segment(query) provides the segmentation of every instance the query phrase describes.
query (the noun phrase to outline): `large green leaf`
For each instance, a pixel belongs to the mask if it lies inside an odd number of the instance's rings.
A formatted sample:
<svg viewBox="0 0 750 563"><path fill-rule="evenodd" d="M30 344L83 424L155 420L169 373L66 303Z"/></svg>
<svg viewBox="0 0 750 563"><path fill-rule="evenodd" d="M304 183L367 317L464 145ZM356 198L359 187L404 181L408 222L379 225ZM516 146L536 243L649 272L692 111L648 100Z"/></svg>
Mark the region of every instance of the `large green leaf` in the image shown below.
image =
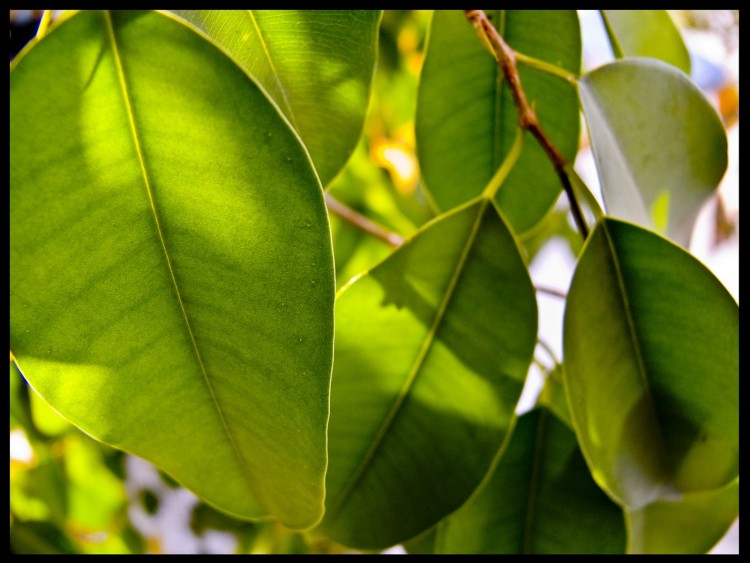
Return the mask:
<svg viewBox="0 0 750 563"><path fill-rule="evenodd" d="M699 89L685 74L668 64L654 59L632 58L605 65L581 77L579 88L582 107L588 126L607 213L659 231L684 247L689 245L693 224L701 208L717 187L727 167L727 137L719 116Z"/></svg>
<svg viewBox="0 0 750 563"><path fill-rule="evenodd" d="M513 143L518 121L518 115L501 69L486 49L462 11L438 11L433 15L419 89L415 122L418 155L425 183L437 207L444 212L480 194L506 157ZM566 69L577 75L582 61L579 23L575 11L496 10L487 12L499 32L513 49ZM561 185L552 165L541 147L534 140L526 143L519 161L497 194L496 201L517 233L525 232L541 220L559 196ZM580 122L577 93L574 86L557 77L519 63L519 73L526 96L537 112L542 127L562 154L572 162L577 152Z"/></svg>
<svg viewBox="0 0 750 563"><path fill-rule="evenodd" d="M501 446L511 424L536 341L537 311L534 290L516 241L493 203L483 196L429 223L384 261L339 292L336 307L336 358L332 383L326 511L321 530L339 543L364 549L381 549L417 535L460 506L481 482Z"/></svg>
<svg viewBox="0 0 750 563"><path fill-rule="evenodd" d="M639 510L626 513L628 525L628 552L633 553L676 554L699 554L706 553L722 538L739 514L739 478L720 489L687 493L679 500L659 500Z"/></svg>
<svg viewBox="0 0 750 563"><path fill-rule="evenodd" d="M300 141L260 88L220 50L181 21L161 14L131 11L114 13L82 12L62 24L15 62L11 72L11 257L11 348L28 382L59 412L93 437L150 460L211 504L244 519L273 515L294 529L312 526L322 516L333 327L334 278L329 228L320 184Z"/></svg>
<svg viewBox="0 0 750 563"><path fill-rule="evenodd" d="M666 10L600 10L601 15L606 27L613 50L618 58L625 56L639 56L656 58L675 66L687 74L690 74L691 65L690 56L679 30Z"/></svg>
<svg viewBox="0 0 750 563"><path fill-rule="evenodd" d="M579 449L574 432L545 409L536 409L519 417L506 450L486 486L465 505L438 524L435 542L435 553L494 554L549 554L624 553L626 540L623 512L593 481Z"/></svg>
<svg viewBox="0 0 750 563"><path fill-rule="evenodd" d="M177 14L199 27L220 45L249 73L264 87L299 134L309 151L323 185L327 185L341 169L353 151L361 134L368 105L377 52L377 37L381 10L176 10Z"/></svg>
<svg viewBox="0 0 750 563"><path fill-rule="evenodd" d="M722 284L698 260L678 246L652 232L621 220L606 218L599 222L584 246L568 294L564 320L564 377L572 416L581 447L596 481L632 512L658 500L678 500L683 493L712 489L725 485L737 476L739 459L738 364L738 306Z"/></svg>

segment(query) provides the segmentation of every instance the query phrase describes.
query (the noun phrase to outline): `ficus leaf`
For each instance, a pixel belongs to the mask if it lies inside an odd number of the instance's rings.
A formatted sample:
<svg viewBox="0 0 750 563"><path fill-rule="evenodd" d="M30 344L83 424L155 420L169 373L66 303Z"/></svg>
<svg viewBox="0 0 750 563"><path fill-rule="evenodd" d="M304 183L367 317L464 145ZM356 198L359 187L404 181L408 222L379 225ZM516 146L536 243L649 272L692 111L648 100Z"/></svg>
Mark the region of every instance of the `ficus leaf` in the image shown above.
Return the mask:
<svg viewBox="0 0 750 563"><path fill-rule="evenodd" d="M272 515L291 528L311 527L322 516L333 326L334 279L330 234L321 188L304 147L263 91L221 50L178 18L154 12L82 12L56 27L12 65L10 82L11 348L25 377L38 393L68 420L99 440L152 461L207 502L237 517L252 519Z"/></svg>
<svg viewBox="0 0 750 563"><path fill-rule="evenodd" d="M679 30L666 10L600 10L611 43L618 59L624 56L636 56L657 58L678 68L686 74L690 74L691 65L689 52L682 38Z"/></svg>
<svg viewBox="0 0 750 563"><path fill-rule="evenodd" d="M332 383L326 511L320 530L339 543L363 549L382 549L421 533L461 505L484 478L509 429L536 343L537 311L534 290L516 240L492 201L483 197L466 204L426 225L383 262L339 291L336 307L336 359Z"/></svg>
<svg viewBox="0 0 750 563"><path fill-rule="evenodd" d="M675 501L686 493L722 488L737 476L739 460L739 409L737 398L739 379L738 305L720 282L698 260L677 245L646 229L614 218L601 219L585 243L567 297L563 328L564 377L571 413L581 447L596 482L630 511L636 511L658 500Z"/></svg>
<svg viewBox="0 0 750 563"><path fill-rule="evenodd" d="M377 10L176 10L177 14L198 27L225 49L241 66L259 82L276 103L300 136L309 152L324 187L333 179L351 155L362 131L369 100L377 53L377 40L381 11Z"/></svg>
<svg viewBox="0 0 750 563"><path fill-rule="evenodd" d="M607 213L652 229L659 227L656 223L665 224L667 228L658 230L684 247L688 247L695 219L701 208L719 185L727 166L727 136L719 116L699 89L685 74L669 64L654 59L628 58L602 66L583 76L579 82L581 105L587 122Z"/></svg>
<svg viewBox="0 0 750 563"><path fill-rule="evenodd" d="M722 538L739 514L739 478L718 489L686 493L678 500L665 499L659 500L638 510L626 513L628 528L628 552L643 554L702 554L707 552Z"/></svg>
<svg viewBox="0 0 750 563"><path fill-rule="evenodd" d="M480 554L586 554L624 553L626 540L623 512L593 481L579 449L574 432L544 408L538 408L521 416L516 423L508 445L488 482L464 505L438 524L434 541L435 553Z"/></svg>

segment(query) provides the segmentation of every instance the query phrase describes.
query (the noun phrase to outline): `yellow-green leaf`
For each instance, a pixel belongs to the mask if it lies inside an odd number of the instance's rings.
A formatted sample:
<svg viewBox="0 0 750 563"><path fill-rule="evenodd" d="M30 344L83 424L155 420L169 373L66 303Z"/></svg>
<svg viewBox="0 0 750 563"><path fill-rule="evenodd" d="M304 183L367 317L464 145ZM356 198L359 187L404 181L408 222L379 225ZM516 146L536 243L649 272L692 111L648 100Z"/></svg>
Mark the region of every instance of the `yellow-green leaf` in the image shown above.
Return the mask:
<svg viewBox="0 0 750 563"><path fill-rule="evenodd" d="M211 42L178 18L154 12L106 12L82 11L55 28L13 63L10 81L10 264L10 345L19 366L32 387L63 416L97 439L152 461L210 504L243 519L273 516L294 529L312 526L322 517L333 327L334 278L330 234L321 187L305 150L275 106L247 74Z"/></svg>
<svg viewBox="0 0 750 563"><path fill-rule="evenodd" d="M177 10L176 13L198 27L225 49L249 74L256 78L294 127L309 151L324 187L332 180L350 157L361 134L370 96L371 84L377 56L377 37L381 11L377 10Z"/></svg>

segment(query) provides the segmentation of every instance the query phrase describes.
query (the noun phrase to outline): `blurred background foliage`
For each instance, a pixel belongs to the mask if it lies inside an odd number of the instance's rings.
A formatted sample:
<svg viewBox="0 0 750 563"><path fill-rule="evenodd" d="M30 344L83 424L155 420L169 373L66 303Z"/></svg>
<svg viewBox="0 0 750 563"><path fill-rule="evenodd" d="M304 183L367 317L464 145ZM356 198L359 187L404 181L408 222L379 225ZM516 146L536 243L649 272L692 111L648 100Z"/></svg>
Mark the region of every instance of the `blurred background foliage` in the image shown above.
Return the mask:
<svg viewBox="0 0 750 563"><path fill-rule="evenodd" d="M134 553L345 553L346 548L309 535L291 532L274 523L252 523L235 520L207 506L148 463L94 440L64 420L30 389L10 357L10 548L14 553ZM406 238L436 215L422 186L415 151L414 120L417 90L431 10L384 10L379 37L379 57L368 114L362 136L349 162L327 188L332 197L391 232ZM385 258L393 249L388 243L359 229L334 213L330 213L338 288ZM708 31L723 42L727 52L738 52L738 10L681 10L671 12L682 31ZM564 197L522 242L530 263L542 246L554 238L564 242L576 257L581 241L572 223ZM728 128L739 121L739 78L726 73L711 77L717 66L703 60L706 84L693 75L718 108ZM42 10L10 10L10 60L36 35ZM719 203L716 213L716 242L738 231L738 218ZM595 56L588 67L601 63ZM581 140L582 151L587 143L584 133ZM53 20L63 13L55 10ZM397 548L388 551L404 553Z"/></svg>

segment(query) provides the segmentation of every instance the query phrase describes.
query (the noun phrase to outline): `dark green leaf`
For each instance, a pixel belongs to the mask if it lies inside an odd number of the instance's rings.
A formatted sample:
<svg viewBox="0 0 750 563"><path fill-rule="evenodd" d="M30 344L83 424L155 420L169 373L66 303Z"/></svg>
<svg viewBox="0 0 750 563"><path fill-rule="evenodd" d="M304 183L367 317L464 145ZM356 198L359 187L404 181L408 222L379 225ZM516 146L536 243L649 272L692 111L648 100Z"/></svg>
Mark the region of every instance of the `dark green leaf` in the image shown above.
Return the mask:
<svg viewBox="0 0 750 563"><path fill-rule="evenodd" d="M336 358L332 383L326 511L321 530L339 543L363 549L381 549L417 535L460 506L482 481L509 428L536 343L537 313L534 290L516 241L492 202L483 197L429 223L379 265L340 291L336 307Z"/></svg>
<svg viewBox="0 0 750 563"><path fill-rule="evenodd" d="M625 523L621 509L602 492L591 477L572 430L544 409L536 409L518 419L509 443L489 481L470 501L438 525L435 543L437 553L494 554L562 554L625 553Z"/></svg>
<svg viewBox="0 0 750 563"><path fill-rule="evenodd" d="M564 379L573 421L585 456L596 482L632 512L658 500L676 500L684 493L718 488L732 481L738 475L739 451L738 356L739 352L738 305L711 272L689 253L653 232L619 220L608 218L601 221L586 241L569 290L564 319Z"/></svg>

